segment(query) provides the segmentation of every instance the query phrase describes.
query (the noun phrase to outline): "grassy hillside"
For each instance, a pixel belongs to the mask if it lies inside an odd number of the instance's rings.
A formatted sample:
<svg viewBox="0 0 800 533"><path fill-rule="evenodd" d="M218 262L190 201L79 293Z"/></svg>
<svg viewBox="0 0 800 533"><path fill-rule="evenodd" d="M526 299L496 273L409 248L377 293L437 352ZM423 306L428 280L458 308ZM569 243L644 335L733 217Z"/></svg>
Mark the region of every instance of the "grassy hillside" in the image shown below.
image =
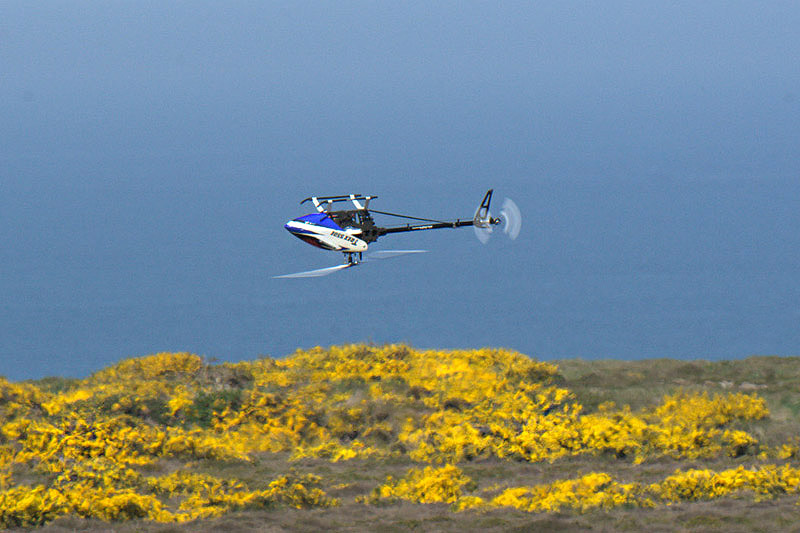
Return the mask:
<svg viewBox="0 0 800 533"><path fill-rule="evenodd" d="M269 531L323 529L377 530L505 530L535 527L580 530L784 530L794 524L800 489L799 432L800 358L759 357L721 362L654 360L633 362L565 360L550 365L507 350L419 351L400 345L379 347L356 345L298 352L287 359L213 365L192 354L167 353L127 360L81 380L53 378L21 384L0 380L0 527L43 528L48 531L107 530L111 521L115 531Z"/></svg>

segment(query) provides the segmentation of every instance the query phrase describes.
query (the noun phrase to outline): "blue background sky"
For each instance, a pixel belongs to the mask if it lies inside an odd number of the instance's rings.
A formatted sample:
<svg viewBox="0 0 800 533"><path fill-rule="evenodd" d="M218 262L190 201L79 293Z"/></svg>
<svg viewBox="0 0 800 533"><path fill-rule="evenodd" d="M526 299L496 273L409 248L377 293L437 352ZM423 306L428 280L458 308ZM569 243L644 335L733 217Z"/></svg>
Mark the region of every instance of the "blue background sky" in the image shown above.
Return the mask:
<svg viewBox="0 0 800 533"><path fill-rule="evenodd" d="M422 348L506 346L536 357L703 358L739 357L756 353L800 354L800 289L800 5L795 2L566 3L184 2L10 2L0 3L0 374L16 379L54 374L81 376L126 356L182 349L225 360L287 355L297 348L348 342L407 342ZM273 280L272 275L338 264L340 257L305 245L282 230L282 223L307 211L296 202L312 194L375 194L375 208L437 218L470 216L487 188L514 199L525 215L521 238L480 245L468 229L386 237L375 248L428 248L431 252L308 280Z"/></svg>

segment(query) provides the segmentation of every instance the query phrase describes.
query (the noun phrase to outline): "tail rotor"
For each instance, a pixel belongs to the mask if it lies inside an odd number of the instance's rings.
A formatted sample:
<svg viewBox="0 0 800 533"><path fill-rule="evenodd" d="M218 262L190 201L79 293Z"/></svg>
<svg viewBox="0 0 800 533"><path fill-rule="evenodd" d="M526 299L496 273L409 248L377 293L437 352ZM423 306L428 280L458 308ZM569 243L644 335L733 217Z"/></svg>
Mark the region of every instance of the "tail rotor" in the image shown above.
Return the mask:
<svg viewBox="0 0 800 533"><path fill-rule="evenodd" d="M486 244L491 237L494 225L502 225L503 231L509 238L513 240L517 238L521 230L522 222L521 212L516 204L510 198L506 197L503 202L499 218L492 218L489 208L492 196L493 190L489 190L477 210L473 220L473 228L478 239L482 244Z"/></svg>
<svg viewBox="0 0 800 533"><path fill-rule="evenodd" d="M522 224L522 218L520 210L516 204L510 198L506 197L504 200L500 214L500 217L502 221L504 233L508 235L510 239L515 240L518 236L521 230Z"/></svg>

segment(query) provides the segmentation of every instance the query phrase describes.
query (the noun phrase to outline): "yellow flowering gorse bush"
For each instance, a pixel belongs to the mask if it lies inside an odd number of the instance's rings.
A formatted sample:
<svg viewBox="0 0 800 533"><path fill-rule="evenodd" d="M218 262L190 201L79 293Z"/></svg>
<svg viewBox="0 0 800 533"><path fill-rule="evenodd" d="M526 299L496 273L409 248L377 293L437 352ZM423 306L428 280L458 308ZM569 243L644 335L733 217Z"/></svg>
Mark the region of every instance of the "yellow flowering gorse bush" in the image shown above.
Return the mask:
<svg viewBox="0 0 800 533"><path fill-rule="evenodd" d="M376 502L382 500L391 500L402 499L422 503L455 503L462 497L462 490L465 485L471 484L471 480L465 476L459 468L453 465L446 465L440 468L428 467L421 469L411 469L405 477L396 481L389 477L386 483L377 488L369 498L364 498L365 502Z"/></svg>
<svg viewBox="0 0 800 533"><path fill-rule="evenodd" d="M752 455L765 450L740 424L769 416L764 400L752 394L713 395L679 392L664 398L660 405L637 412L607 404L588 414L569 391L553 383L558 368L508 350L417 351L403 345L375 346L354 345L301 351L287 358L208 366L199 356L185 353L164 353L126 360L82 380L69 381L59 390L27 383L16 384L0 378L0 527L39 525L65 514L119 520L138 517L167 522L214 516L235 509L281 505L300 507L335 505L322 488L323 480L311 474L281 476L252 491L238 480L225 480L192 472L190 465L203 459L249 462L259 454L285 452L294 459L317 458L332 461L393 457L433 465L411 471L404 479L388 481L363 501L409 500L424 503L443 502L459 510L492 506L511 506L530 511L638 505L692 499L691 482L701 498L748 489L760 495L795 491L795 471L788 467L756 475L746 471L710 473L683 472L648 488L619 482L600 472L539 487L509 487L489 499L470 493L475 486L454 464L481 459L539 462L584 454L599 454L640 463L656 457L691 458ZM161 476L146 476L143 470L168 461L173 471ZM15 471L28 468L40 482L16 480ZM794 458L796 445L786 445L773 455Z"/></svg>
<svg viewBox="0 0 800 533"><path fill-rule="evenodd" d="M401 499L422 503L450 503L455 510L510 507L529 512L550 512L568 509L582 511L598 508L610 509L622 506L651 507L688 501L707 500L738 494L753 493L759 501L783 494L797 494L800 490L800 469L786 465L765 465L759 468L747 469L743 466L722 471L698 470L678 471L658 482L645 485L636 482L621 483L605 472L592 472L579 477L536 486L508 487L489 500L468 492L475 490L476 484L455 465L446 465L440 468L410 469L404 478L396 480L390 477L369 496L361 499L365 503L388 502Z"/></svg>

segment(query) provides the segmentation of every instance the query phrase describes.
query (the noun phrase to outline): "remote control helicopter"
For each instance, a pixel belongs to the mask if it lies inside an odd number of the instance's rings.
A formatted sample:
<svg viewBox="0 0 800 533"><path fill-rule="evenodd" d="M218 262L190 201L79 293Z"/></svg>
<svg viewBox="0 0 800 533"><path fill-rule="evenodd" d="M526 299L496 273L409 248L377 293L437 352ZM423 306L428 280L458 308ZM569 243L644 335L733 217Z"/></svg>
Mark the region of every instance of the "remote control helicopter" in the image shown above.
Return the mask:
<svg viewBox="0 0 800 533"><path fill-rule="evenodd" d="M369 259L383 259L407 254L422 253L426 250L386 250L369 253L366 259L363 254L368 250L369 245L383 236L396 233L472 226L478 239L485 244L489 239L494 227L502 225L504 233L514 240L521 230L521 214L515 203L506 197L498 218L492 217L490 211L493 189L489 189L485 195L472 218L445 221L370 209L370 202L378 197L355 194L336 196L313 196L300 201L301 205L311 201L317 211L291 220L283 226L291 234L307 243L324 250L337 251L344 254L344 263L331 267L278 276L275 278L298 278L324 276L359 264ZM407 224L383 227L374 222L373 214L400 218L408 220ZM351 202L354 209L334 210L335 204Z"/></svg>

